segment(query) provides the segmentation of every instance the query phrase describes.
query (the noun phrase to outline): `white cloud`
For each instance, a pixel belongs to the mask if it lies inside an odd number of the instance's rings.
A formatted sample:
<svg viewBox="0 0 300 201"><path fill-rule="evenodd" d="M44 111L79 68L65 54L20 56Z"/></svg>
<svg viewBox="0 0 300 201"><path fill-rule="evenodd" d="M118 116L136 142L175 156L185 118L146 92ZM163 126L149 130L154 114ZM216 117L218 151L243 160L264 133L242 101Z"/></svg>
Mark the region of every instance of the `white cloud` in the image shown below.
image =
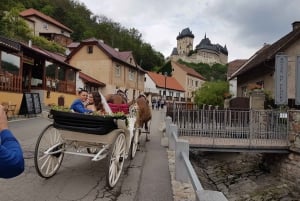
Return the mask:
<svg viewBox="0 0 300 201"><path fill-rule="evenodd" d="M152 45L154 49L164 54L165 57L169 56L173 48L177 45L176 37L184 28L189 27L195 36L194 41L194 48L203 38L206 33L212 43L217 43L223 46L226 44L229 54L229 61L240 58L244 59L248 58L261 47L265 43L273 43L292 30L291 23L300 20L300 13L297 11L300 5L300 1L296 0L291 0L287 2L280 0L254 0L250 1L242 0L192 0L188 1L184 0L154 0L150 1L146 0L80 0L93 13L97 15L103 15L109 18L127 28L135 28L141 33L144 41Z"/></svg>

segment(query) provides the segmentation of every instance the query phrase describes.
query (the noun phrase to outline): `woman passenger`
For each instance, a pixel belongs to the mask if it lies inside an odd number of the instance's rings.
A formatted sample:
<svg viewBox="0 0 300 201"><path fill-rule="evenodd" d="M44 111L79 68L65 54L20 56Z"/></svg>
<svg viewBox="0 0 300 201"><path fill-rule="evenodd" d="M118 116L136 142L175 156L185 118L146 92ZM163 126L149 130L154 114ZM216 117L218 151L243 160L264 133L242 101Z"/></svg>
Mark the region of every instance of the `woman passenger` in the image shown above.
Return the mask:
<svg viewBox="0 0 300 201"><path fill-rule="evenodd" d="M99 93L100 92L95 91L91 93L90 93L88 97L88 100L89 104L85 107L88 109L94 111L92 112L97 112L99 114L107 114L107 113L104 108L101 97Z"/></svg>

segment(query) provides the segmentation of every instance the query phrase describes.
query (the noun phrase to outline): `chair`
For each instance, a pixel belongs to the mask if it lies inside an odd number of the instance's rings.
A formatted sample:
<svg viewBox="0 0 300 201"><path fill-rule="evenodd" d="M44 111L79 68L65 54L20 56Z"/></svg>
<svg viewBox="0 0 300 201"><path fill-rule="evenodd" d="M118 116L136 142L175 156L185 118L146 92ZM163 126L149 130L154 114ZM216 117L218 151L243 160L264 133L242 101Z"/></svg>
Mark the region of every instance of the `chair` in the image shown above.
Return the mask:
<svg viewBox="0 0 300 201"><path fill-rule="evenodd" d="M3 102L1 103L4 107L4 109L8 118L10 117L14 118L15 116L16 104L10 104L7 102Z"/></svg>
<svg viewBox="0 0 300 201"><path fill-rule="evenodd" d="M9 103L7 102L2 102L1 104L4 108L4 110L6 113L7 114L8 113L8 109Z"/></svg>
<svg viewBox="0 0 300 201"><path fill-rule="evenodd" d="M15 118L15 116L16 104L10 104L12 105L8 105L7 115L9 115L9 113L11 113L11 117L14 118Z"/></svg>

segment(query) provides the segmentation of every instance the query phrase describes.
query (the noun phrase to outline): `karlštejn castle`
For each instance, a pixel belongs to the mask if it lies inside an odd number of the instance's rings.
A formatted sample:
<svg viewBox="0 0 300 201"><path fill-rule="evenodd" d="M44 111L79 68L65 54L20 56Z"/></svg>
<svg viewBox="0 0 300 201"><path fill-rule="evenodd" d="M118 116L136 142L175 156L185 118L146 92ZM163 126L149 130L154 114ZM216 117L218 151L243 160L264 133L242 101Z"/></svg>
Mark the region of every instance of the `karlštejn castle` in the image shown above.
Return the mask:
<svg viewBox="0 0 300 201"><path fill-rule="evenodd" d="M205 63L211 65L215 64L216 63L222 64L224 65L228 63L228 51L226 45L224 47L218 44L212 44L209 38L205 35L204 37L196 47L194 51L193 49L193 45L194 35L190 30L189 28L186 28L181 31L177 37L177 48L175 47L172 52L169 58L169 59L173 60L177 60L176 61L180 59L186 62L193 63Z"/></svg>

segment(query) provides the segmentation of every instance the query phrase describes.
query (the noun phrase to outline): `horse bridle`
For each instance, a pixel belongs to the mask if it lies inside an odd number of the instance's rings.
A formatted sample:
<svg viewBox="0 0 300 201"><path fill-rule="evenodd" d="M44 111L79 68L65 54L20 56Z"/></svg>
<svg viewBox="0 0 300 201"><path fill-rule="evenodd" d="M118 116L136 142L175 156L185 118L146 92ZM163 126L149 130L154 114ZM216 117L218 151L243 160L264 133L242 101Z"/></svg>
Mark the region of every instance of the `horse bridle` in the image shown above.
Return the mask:
<svg viewBox="0 0 300 201"><path fill-rule="evenodd" d="M126 92L121 91L123 90L118 90L117 93L119 95L123 98L123 101L124 99L127 104L128 100Z"/></svg>

